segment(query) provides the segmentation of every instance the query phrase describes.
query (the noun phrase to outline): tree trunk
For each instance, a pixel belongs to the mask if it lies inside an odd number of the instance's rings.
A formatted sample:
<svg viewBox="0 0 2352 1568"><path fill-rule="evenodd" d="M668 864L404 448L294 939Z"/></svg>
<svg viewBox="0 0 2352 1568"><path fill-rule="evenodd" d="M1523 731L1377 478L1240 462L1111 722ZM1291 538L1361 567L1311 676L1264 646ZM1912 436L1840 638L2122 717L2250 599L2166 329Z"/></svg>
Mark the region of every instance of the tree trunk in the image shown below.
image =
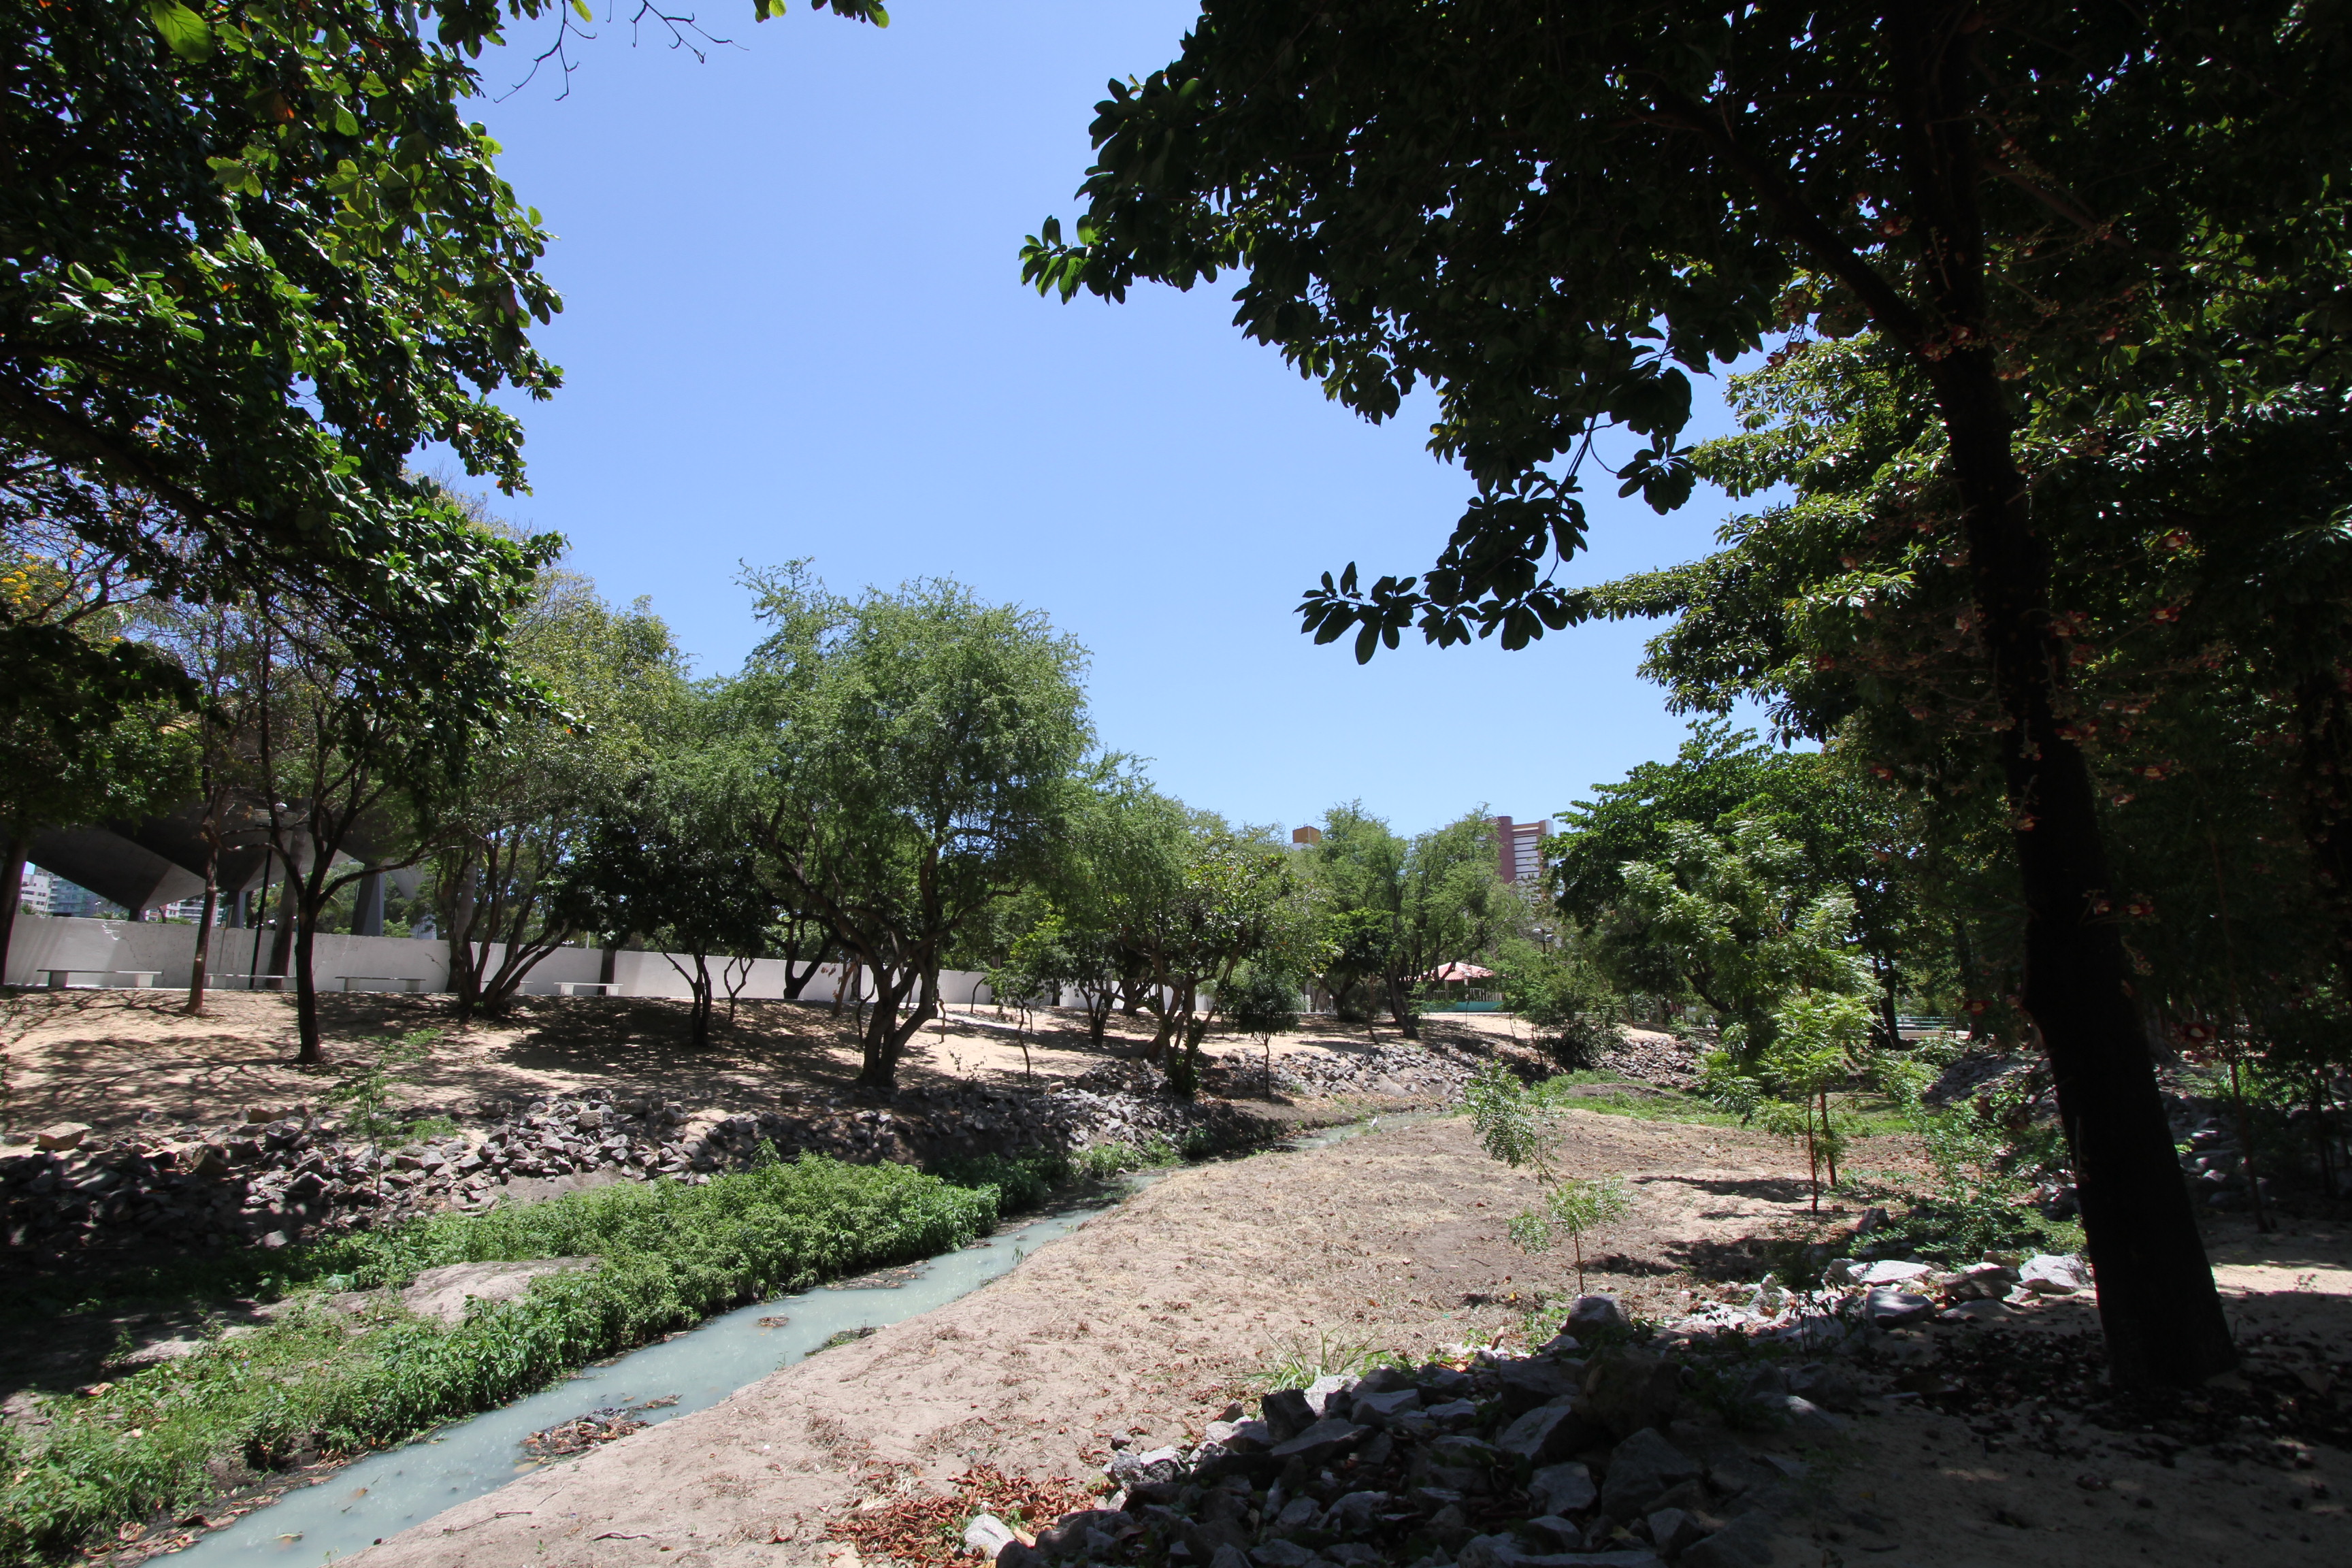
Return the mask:
<svg viewBox="0 0 2352 1568"><path fill-rule="evenodd" d="M1409 1000L1405 997L1402 978L1393 973L1383 976L1392 1016L1402 1037L1408 1040L1419 1040L1418 1024Z"/></svg>
<svg viewBox="0 0 2352 1568"><path fill-rule="evenodd" d="M202 1016L205 999L212 932L218 903L218 873L219 847L215 835L207 833L205 886L198 929L195 935L190 986L184 1012L190 1016Z"/></svg>
<svg viewBox="0 0 2352 1568"><path fill-rule="evenodd" d="M2352 984L2352 697L2347 697L2343 676L2331 669L2308 675L2296 684L2294 710L2297 734L2298 816L2311 858L2315 895L2327 915L2336 958L2347 984Z"/></svg>
<svg viewBox="0 0 2352 1568"><path fill-rule="evenodd" d="M270 945L270 963L267 973L282 978L290 975L298 917L299 879L289 864L280 892L277 928Z"/></svg>
<svg viewBox="0 0 2352 1568"><path fill-rule="evenodd" d="M23 890L23 877L28 856L30 831L24 824L11 819L0 832L0 977L4 977Z"/></svg>
<svg viewBox="0 0 2352 1568"><path fill-rule="evenodd" d="M295 981L299 1047L298 1062L314 1066L322 1060L313 963L314 922L303 919L299 923L294 944L292 973Z"/></svg>
<svg viewBox="0 0 2352 1568"><path fill-rule="evenodd" d="M2113 890L2090 772L2079 749L2058 732L2071 708L2063 684L2067 655L2051 618L2052 552L2030 516L2026 483L2015 459L2013 421L1994 360L1976 184L1982 175L1971 138L1981 105L1968 48L1914 9L1896 8L1888 17L1895 107L1903 127L1899 164L1933 316L1906 322L1907 348L1933 392L1947 436L1991 682L2008 722L1998 742L2025 904L2023 1004L2044 1039L2071 1146L2112 1375L2120 1385L2194 1384L2233 1365L2236 1358L2176 1157L2111 899Z"/></svg>
<svg viewBox="0 0 2352 1568"><path fill-rule="evenodd" d="M862 1067L857 1081L863 1087L895 1093L897 1066L908 1043L938 1009L937 966L928 964L919 974L911 969L891 975L877 966L875 971L875 1008L865 1032ZM908 991L919 985L918 1005L902 1023L898 1012Z"/></svg>

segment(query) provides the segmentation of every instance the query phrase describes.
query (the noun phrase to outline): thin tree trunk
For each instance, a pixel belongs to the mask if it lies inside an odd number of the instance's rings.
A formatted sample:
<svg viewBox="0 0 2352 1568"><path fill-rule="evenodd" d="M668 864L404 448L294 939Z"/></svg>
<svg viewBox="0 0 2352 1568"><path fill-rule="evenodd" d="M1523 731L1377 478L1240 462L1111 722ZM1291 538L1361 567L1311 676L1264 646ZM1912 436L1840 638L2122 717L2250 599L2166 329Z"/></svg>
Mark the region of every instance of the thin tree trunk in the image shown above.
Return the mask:
<svg viewBox="0 0 2352 1568"><path fill-rule="evenodd" d="M1418 1022L1406 997L1402 978L1393 973L1383 976L1393 1020L1406 1040L1419 1040Z"/></svg>
<svg viewBox="0 0 2352 1568"><path fill-rule="evenodd" d="M190 1016L203 1016L205 998L212 932L218 903L218 873L219 847L216 833L207 832L205 884L198 930L195 935L191 981L184 1012Z"/></svg>
<svg viewBox="0 0 2352 1568"><path fill-rule="evenodd" d="M317 1065L322 1058L313 963L314 922L303 919L295 940L293 958L293 973L295 982L299 1046L298 1061L306 1065Z"/></svg>
<svg viewBox="0 0 2352 1568"><path fill-rule="evenodd" d="M0 838L0 975L4 975L13 940L13 932L23 894L23 880L29 850L30 831L22 822L11 819L5 828L5 838Z"/></svg>

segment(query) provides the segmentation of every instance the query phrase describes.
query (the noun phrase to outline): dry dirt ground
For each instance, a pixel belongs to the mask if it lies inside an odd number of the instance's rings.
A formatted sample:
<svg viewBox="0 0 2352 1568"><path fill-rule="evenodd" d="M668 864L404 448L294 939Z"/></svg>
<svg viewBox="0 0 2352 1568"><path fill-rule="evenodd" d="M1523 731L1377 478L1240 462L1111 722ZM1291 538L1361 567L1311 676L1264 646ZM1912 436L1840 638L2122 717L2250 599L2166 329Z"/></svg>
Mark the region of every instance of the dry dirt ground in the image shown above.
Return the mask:
<svg viewBox="0 0 2352 1568"><path fill-rule="evenodd" d="M825 1528L866 1499L946 1479L983 1459L1013 1475L1090 1478L1116 1433L1146 1447L1194 1431L1284 1356L1338 1342L1424 1352L1468 1337L1510 1336L1525 1302L1575 1289L1559 1259L1529 1260L1501 1236L1528 1184L1483 1158L1462 1119L1395 1123L1329 1148L1271 1153L1180 1171L961 1301L773 1374L714 1407L534 1473L363 1553L371 1568L492 1568L524 1561L595 1568L624 1564L795 1565L840 1562ZM2031 1450L1988 1452L1963 1423L1897 1402L1812 1445L1815 1503L1781 1538L1778 1564L1953 1565L2202 1563L2333 1564L2352 1561L2352 1525L2323 1489L2352 1484L2345 1455L2321 1448L2316 1468L2291 1473L2181 1457L2172 1469L2094 1437L2070 1463ZM1664 1315L1745 1242L1794 1218L1801 1198L1794 1167L1781 1148L1742 1132L1579 1114L1570 1162L1580 1171L1622 1173L1637 1197L1634 1215L1608 1236L1590 1287L1620 1290L1637 1311ZM2274 1313L2297 1312L2339 1339L2352 1331L2343 1243L2303 1236L2274 1239L2222 1272L2242 1324L2252 1333ZM2063 1312L2049 1331L2081 1331Z"/></svg>
<svg viewBox="0 0 2352 1568"><path fill-rule="evenodd" d="M723 1003L710 1042L698 1047L687 1038L685 1004L652 999L520 997L508 1016L457 1027L443 999L381 994L321 995L324 1063L313 1068L296 1065L292 998L274 994L214 993L203 1018L185 1016L178 992L26 992L0 999L0 1144L61 1120L113 1131L148 1114L172 1122L216 1123L238 1119L249 1106L285 1111L314 1104L387 1033L439 1028L429 1061L408 1079L398 1098L425 1108L604 1089L727 1112L772 1108L781 1092L848 1092L860 1065L852 1023L823 1004L745 1001L730 1024ZM1015 1036L985 1007L923 1030L901 1067L901 1084L916 1088L959 1079L1073 1078L1149 1040L1149 1021L1115 1018L1107 1044L1097 1047L1067 1014L1037 1014L1026 1063ZM1360 1052L1370 1040L1393 1044L1397 1031L1312 1020L1300 1033L1276 1040L1275 1053ZM1508 1022L1468 1015L1424 1023L1425 1035L1479 1042L1510 1039ZM1208 1048L1258 1057L1256 1040L1212 1035Z"/></svg>
<svg viewBox="0 0 2352 1568"><path fill-rule="evenodd" d="M365 1553L376 1567L636 1564L848 1568L826 1530L865 1498L950 1478L982 1459L1017 1476L1092 1478L1115 1434L1149 1446L1197 1429L1286 1358L1349 1345L1425 1352L1462 1340L1511 1339L1531 1306L1577 1289L1563 1259L1528 1259L1502 1237L1528 1184L1483 1157L1461 1119L1396 1121L1329 1147L1264 1154L1181 1169L970 1297L776 1373L709 1409L542 1468ZM2032 1405L2015 1414L2046 1440L1991 1450L1960 1420L1896 1401L1813 1443L1814 1507L1781 1537L1777 1566L2132 1568L2142 1563L2339 1564L2352 1561L2347 1456L2322 1447L2299 1472L2181 1454L2169 1468L2116 1435L2078 1428L2063 1408ZM446 1036L411 1095L421 1104L510 1098L600 1084L726 1109L771 1104L781 1090L845 1091L856 1067L854 1047L823 1007L758 1004L705 1048L688 1047L673 1005L530 999L509 1020ZM153 1109L173 1121L224 1121L251 1103L294 1105L320 1096L323 1075L290 1067L291 1020L284 998L223 995L212 1018L183 1019L168 997L23 996L8 1006L5 1115L11 1131L68 1118L110 1129ZM1762 1270L1764 1244L1802 1223L1801 1166L1784 1147L1747 1131L1578 1112L1566 1162L1574 1172L1623 1175L1636 1200L1632 1217L1599 1238L1588 1281L1651 1317ZM2224 1221L2210 1239L2241 1336L2321 1337L2339 1362L2352 1342L2352 1226L2308 1226L2268 1238ZM1020 1073L1020 1052L1003 1033L957 1025L925 1036L907 1079ZM429 998L330 997L330 1072L372 1033L446 1023ZM1073 1076L1105 1059L1076 1030L1060 1029L1032 1052L1037 1072ZM1282 1044L1285 1050L1355 1050L1364 1034L1333 1029ZM1874 1140L1854 1163L1878 1168L1909 1163L1898 1140ZM2087 1310L2059 1308L2034 1331L2084 1334ZM1499 1045L1489 1019L1441 1025Z"/></svg>

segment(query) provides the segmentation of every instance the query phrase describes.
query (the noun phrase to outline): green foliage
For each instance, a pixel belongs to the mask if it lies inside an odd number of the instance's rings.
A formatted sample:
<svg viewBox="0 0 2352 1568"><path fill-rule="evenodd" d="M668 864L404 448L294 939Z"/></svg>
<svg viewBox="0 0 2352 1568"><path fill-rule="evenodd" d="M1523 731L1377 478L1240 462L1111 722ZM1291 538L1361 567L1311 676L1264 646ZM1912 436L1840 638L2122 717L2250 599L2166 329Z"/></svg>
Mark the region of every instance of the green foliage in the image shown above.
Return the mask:
<svg viewBox="0 0 2352 1568"><path fill-rule="evenodd" d="M1625 1000L1583 950L1582 942L1572 941L1549 950L1523 941L1505 943L1494 964L1505 1002L1521 1021L1530 1026L1554 1061L1570 1069L1588 1068L1600 1056L1622 1042Z"/></svg>
<svg viewBox="0 0 2352 1568"><path fill-rule="evenodd" d="M966 1243L996 1219L996 1194L955 1187L895 1164L856 1165L807 1157L715 1178L704 1186L624 1184L481 1215L443 1215L394 1229L344 1237L314 1249L302 1265L336 1289L400 1286L425 1268L449 1263L599 1255L599 1268L546 1277L514 1301L477 1304L463 1322L449 1328L384 1308L355 1336L345 1314L301 1310L248 1338L215 1341L193 1356L121 1377L105 1394L56 1408L57 1423L15 1455L0 1494L0 1562L26 1564L68 1552L117 1522L198 1501L215 1489L205 1463L224 1454L266 1464L313 1443L334 1454L397 1443L439 1422L513 1399L585 1363L683 1328L739 1302L807 1288L824 1277L929 1255Z"/></svg>
<svg viewBox="0 0 2352 1568"><path fill-rule="evenodd" d="M1591 948L1597 961L1630 989L1668 994L1688 987L1718 1014L1728 1047L1743 1055L1770 1044L1778 1010L1790 994L1809 990L1853 991L1866 984L1850 947L1853 907L1842 890L1822 891L1804 876L1801 851L1761 821L1740 816L1711 830L1688 824L1665 824L1663 852L1656 860L1628 862L1622 868L1622 889L1592 929Z"/></svg>
<svg viewBox="0 0 2352 1568"><path fill-rule="evenodd" d="M1930 1060L1891 1058L1881 1065L1879 1079L1925 1147L1933 1173L1925 1186L1906 1178L1879 1177L1860 1189L1891 1197L1901 1208L1874 1245L1913 1252L1944 1263L1970 1263L1990 1251L2053 1242L2051 1225L2021 1203L2024 1184L2017 1173L2018 1153L1996 1115L1987 1115L1972 1100L1938 1110L1923 1098L1935 1075Z"/></svg>
<svg viewBox="0 0 2352 1568"><path fill-rule="evenodd" d="M390 1140L417 1138L422 1123L410 1123L386 1113L394 1087L407 1080L430 1056L431 1047L443 1032L436 1028L423 1028L375 1041L373 1055L359 1068L349 1072L322 1098L328 1106L341 1112L345 1133L361 1137L378 1146Z"/></svg>
<svg viewBox="0 0 2352 1568"><path fill-rule="evenodd" d="M1621 1183L1614 1177L1570 1178L1556 1169L1555 1155L1560 1133L1554 1111L1560 1100L1528 1088L1501 1063L1490 1063L1474 1077L1465 1095L1482 1147L1494 1158L1516 1169L1525 1165L1534 1170L1541 1194L1538 1205L1510 1218L1507 1232L1514 1244L1532 1253L1549 1250L1565 1237L1572 1247L1580 1292L1584 1283L1582 1241L1590 1231L1625 1217L1632 1205Z"/></svg>
<svg viewBox="0 0 2352 1568"><path fill-rule="evenodd" d="M1364 812L1360 802L1333 807L1326 816L1321 840L1305 855L1327 922L1325 984L1344 1004L1359 986L1379 997L1407 1037L1417 1037L1414 994L1420 977L1445 963L1484 953L1521 912L1500 879L1493 826L1482 808L1409 840L1392 832L1385 822Z"/></svg>
<svg viewBox="0 0 2352 1568"><path fill-rule="evenodd" d="M993 905L1030 885L1051 882L1085 786L1080 769L1093 738L1080 680L1087 655L1036 610L984 604L951 580L921 580L844 601L798 564L749 577L772 635L719 695L726 715L719 752L766 870L796 905L819 916L872 976L877 1002L865 1042L861 1081L888 1087L908 1044L939 1007L938 978L949 945Z"/></svg>

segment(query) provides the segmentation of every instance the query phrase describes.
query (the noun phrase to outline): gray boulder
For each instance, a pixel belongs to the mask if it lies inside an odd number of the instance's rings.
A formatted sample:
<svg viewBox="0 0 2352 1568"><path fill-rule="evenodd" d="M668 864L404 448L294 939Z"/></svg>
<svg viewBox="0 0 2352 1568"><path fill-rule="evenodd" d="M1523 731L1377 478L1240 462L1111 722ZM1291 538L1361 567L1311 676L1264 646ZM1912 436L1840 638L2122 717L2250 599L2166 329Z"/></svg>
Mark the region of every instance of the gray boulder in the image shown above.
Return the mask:
<svg viewBox="0 0 2352 1568"><path fill-rule="evenodd" d="M1356 1387L1360 1379L1346 1374L1331 1373L1318 1378L1303 1392L1308 1408L1318 1418L1346 1414L1347 1397Z"/></svg>
<svg viewBox="0 0 2352 1568"><path fill-rule="evenodd" d="M1612 1518L1629 1521L1644 1514L1661 1495L1677 1483L1698 1477L1702 1468L1654 1429L1643 1428L1625 1439L1612 1454L1601 1494L1601 1507Z"/></svg>
<svg viewBox="0 0 2352 1568"><path fill-rule="evenodd" d="M1567 1462L1544 1466L1534 1471L1528 1488L1531 1502L1545 1514L1562 1515L1584 1510L1597 1500L1598 1492L1588 1468L1581 1463Z"/></svg>
<svg viewBox="0 0 2352 1568"><path fill-rule="evenodd" d="M1770 1516L1758 1510L1745 1513L1685 1550L1679 1560L1679 1568L1759 1568L1773 1562L1772 1537L1775 1526Z"/></svg>
<svg viewBox="0 0 2352 1568"><path fill-rule="evenodd" d="M1496 1440L1496 1447L1535 1466L1546 1466L1560 1460L1605 1438L1606 1431L1586 1418L1574 1405L1565 1400L1527 1411L1510 1424Z"/></svg>
<svg viewBox="0 0 2352 1568"><path fill-rule="evenodd" d="M1356 1425L1341 1416L1318 1420L1288 1441L1277 1443L1270 1452L1276 1460L1302 1459L1310 1468L1328 1463L1372 1435L1370 1428Z"/></svg>
<svg viewBox="0 0 2352 1568"><path fill-rule="evenodd" d="M1590 1336L1597 1331L1627 1330L1632 1327L1618 1298L1605 1294L1580 1296L1571 1306L1566 1320L1567 1332Z"/></svg>
<svg viewBox="0 0 2352 1568"><path fill-rule="evenodd" d="M1408 1386L1392 1392L1357 1393L1348 1413L1357 1424L1385 1427L1396 1417L1407 1412L1418 1410L1422 1404L1422 1394L1417 1387Z"/></svg>
<svg viewBox="0 0 2352 1568"><path fill-rule="evenodd" d="M1680 1404L1680 1369L1649 1352L1624 1349L1596 1358L1587 1371L1581 1409L1586 1416L1622 1437L1646 1427L1664 1427L1671 1422Z"/></svg>
<svg viewBox="0 0 2352 1568"><path fill-rule="evenodd" d="M1288 1389L1270 1392L1261 1401L1262 1416L1276 1445L1287 1441L1314 1423L1318 1415L1309 1408L1304 1390Z"/></svg>
<svg viewBox="0 0 2352 1568"><path fill-rule="evenodd" d="M1503 1414L1509 1418L1580 1390L1583 1369L1541 1357L1507 1362L1498 1371L1498 1402Z"/></svg>

